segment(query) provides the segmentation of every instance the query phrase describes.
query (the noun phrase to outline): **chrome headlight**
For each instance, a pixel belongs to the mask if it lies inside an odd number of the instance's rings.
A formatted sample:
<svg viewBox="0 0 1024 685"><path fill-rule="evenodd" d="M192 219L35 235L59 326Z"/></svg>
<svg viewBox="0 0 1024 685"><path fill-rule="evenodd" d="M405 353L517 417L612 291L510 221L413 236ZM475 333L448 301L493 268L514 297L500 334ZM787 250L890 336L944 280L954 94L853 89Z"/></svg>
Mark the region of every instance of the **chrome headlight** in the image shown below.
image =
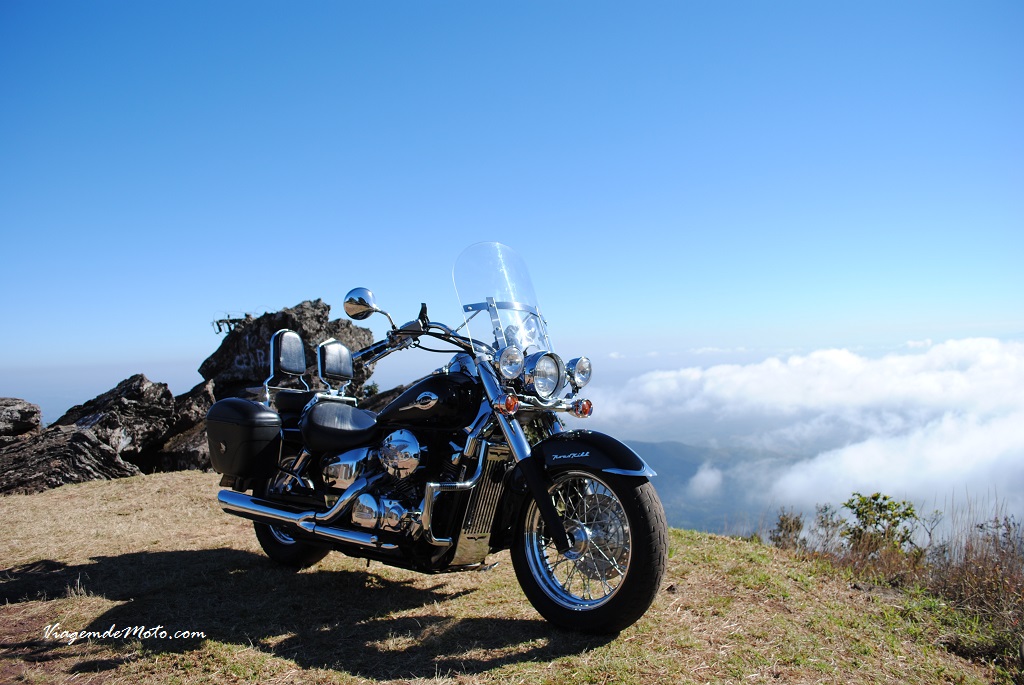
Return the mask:
<svg viewBox="0 0 1024 685"><path fill-rule="evenodd" d="M588 384L591 378L592 372L592 366L590 360L586 357L580 357L570 361L566 366L568 377L574 388L578 390L582 388Z"/></svg>
<svg viewBox="0 0 1024 685"><path fill-rule="evenodd" d="M564 364L557 355L547 352L540 352L529 355L525 361L524 390L529 393L533 393L543 400L549 399L564 386L566 377Z"/></svg>
<svg viewBox="0 0 1024 685"><path fill-rule="evenodd" d="M511 380L520 376L524 372L525 359L522 351L514 346L509 346L503 349L499 357L499 370L502 376L506 379Z"/></svg>

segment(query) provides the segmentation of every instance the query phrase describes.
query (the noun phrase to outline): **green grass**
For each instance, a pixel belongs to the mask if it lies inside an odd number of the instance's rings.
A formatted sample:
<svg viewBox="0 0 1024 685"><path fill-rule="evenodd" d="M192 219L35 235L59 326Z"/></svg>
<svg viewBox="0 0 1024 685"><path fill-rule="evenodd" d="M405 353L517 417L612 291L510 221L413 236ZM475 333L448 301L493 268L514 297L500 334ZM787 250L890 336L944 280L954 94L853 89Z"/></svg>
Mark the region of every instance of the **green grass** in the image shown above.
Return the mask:
<svg viewBox="0 0 1024 685"><path fill-rule="evenodd" d="M274 566L259 552L249 522L223 514L216 505L217 477L207 473L175 473L69 486L37 495L0 498L0 635L0 682L155 683L190 685L196 683L621 683L984 683L1007 678L990 668L957 656L944 646L962 618L952 608L921 595L852 589L848 577L819 561L803 560L774 548L724 537L673 529L668 573L657 601L638 623L614 637L583 636L554 629L535 613L520 592L506 554L495 557L499 565L492 572L426 576L334 555L298 574ZM44 627L56 623L68 630L94 630L141 625L204 631L206 639L93 639L67 645L44 638Z"/></svg>

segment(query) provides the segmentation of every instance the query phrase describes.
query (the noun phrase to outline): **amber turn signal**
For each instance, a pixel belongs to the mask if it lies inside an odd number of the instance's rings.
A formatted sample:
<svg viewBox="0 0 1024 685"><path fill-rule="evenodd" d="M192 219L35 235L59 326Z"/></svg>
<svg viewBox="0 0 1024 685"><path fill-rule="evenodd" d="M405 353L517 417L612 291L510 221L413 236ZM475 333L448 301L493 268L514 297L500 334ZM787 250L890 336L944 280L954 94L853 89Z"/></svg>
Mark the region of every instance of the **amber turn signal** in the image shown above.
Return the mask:
<svg viewBox="0 0 1024 685"><path fill-rule="evenodd" d="M578 418L587 418L591 416L593 412L593 403L587 399L580 399L573 402L569 411L574 416Z"/></svg>
<svg viewBox="0 0 1024 685"><path fill-rule="evenodd" d="M512 416L518 411L520 404L519 398L513 394L503 394L496 399L493 405L494 409L503 415L508 416Z"/></svg>

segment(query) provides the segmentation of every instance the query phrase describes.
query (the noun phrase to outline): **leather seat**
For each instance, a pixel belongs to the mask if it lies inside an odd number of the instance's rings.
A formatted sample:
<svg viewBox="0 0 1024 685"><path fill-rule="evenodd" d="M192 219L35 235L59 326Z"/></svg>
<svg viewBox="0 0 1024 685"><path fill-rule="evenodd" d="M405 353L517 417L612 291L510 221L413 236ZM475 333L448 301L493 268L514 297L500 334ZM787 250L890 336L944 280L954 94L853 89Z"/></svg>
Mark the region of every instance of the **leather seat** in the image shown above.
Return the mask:
<svg viewBox="0 0 1024 685"><path fill-rule="evenodd" d="M343 451L363 445L372 440L378 432L375 414L352 406L342 402L317 402L306 411L300 422L300 430L306 448L313 452Z"/></svg>
<svg viewBox="0 0 1024 685"><path fill-rule="evenodd" d="M284 414L288 413L299 414L308 403L317 395L316 391L310 391L286 389L281 389L276 392L273 399L273 403L278 412Z"/></svg>

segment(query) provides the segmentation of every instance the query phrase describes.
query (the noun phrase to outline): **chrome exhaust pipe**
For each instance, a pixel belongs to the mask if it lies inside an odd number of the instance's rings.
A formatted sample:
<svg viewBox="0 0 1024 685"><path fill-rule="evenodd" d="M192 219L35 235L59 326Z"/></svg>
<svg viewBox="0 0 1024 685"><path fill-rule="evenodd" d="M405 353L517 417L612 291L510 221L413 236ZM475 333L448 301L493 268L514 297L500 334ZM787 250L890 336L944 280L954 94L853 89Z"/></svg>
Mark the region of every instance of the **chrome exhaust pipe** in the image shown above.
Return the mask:
<svg viewBox="0 0 1024 685"><path fill-rule="evenodd" d="M298 525L306 516L307 512L295 512L282 509L270 502L238 492L224 489L219 492L218 501L225 512L267 524L289 524Z"/></svg>
<svg viewBox="0 0 1024 685"><path fill-rule="evenodd" d="M225 512L248 519L271 525L291 525L311 535L328 541L386 550L397 549L397 545L381 543L378 536L366 532L343 529L325 525L342 514L356 497L369 486L372 481L361 479L351 486L330 510L320 513L312 511L300 512L282 508L275 503L232 490L222 489L218 494L218 501Z"/></svg>

